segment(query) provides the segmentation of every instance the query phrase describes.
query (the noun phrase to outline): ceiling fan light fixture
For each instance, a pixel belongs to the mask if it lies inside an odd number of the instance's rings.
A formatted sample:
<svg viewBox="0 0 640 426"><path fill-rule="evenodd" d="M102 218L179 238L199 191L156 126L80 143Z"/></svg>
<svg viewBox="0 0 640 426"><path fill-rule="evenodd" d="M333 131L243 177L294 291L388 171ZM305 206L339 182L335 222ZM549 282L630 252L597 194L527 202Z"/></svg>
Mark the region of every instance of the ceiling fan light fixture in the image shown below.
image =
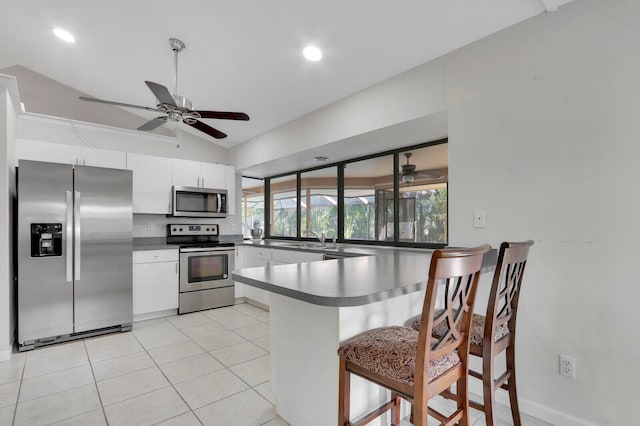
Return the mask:
<svg viewBox="0 0 640 426"><path fill-rule="evenodd" d="M304 57L308 60L314 62L316 62L322 59L322 52L319 48L310 45L310 46L305 47L302 52Z"/></svg>
<svg viewBox="0 0 640 426"><path fill-rule="evenodd" d="M73 35L67 31L61 28L57 27L52 30L55 35L59 38L66 42L71 43L75 43L75 39Z"/></svg>
<svg viewBox="0 0 640 426"><path fill-rule="evenodd" d="M414 175L412 174L403 174L401 178L403 183L408 184L413 183L415 179Z"/></svg>

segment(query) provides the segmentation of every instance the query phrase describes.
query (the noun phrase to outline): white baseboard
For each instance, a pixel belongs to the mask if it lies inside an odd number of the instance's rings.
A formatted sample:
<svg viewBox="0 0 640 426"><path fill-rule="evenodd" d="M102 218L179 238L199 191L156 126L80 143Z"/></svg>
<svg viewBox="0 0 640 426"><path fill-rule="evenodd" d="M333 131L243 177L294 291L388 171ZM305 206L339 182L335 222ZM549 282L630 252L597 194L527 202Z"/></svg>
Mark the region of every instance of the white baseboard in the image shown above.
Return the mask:
<svg viewBox="0 0 640 426"><path fill-rule="evenodd" d="M12 348L11 346L6 349L1 351L0 352L0 361L6 361L10 359L11 357L12 352Z"/></svg>
<svg viewBox="0 0 640 426"><path fill-rule="evenodd" d="M531 416L557 426L600 426L595 423L579 418L527 399L519 397L519 404L520 412ZM483 392L481 381L476 380L469 381L469 392L481 396ZM510 407L508 395L507 391L498 391L496 394L496 402L507 407Z"/></svg>
<svg viewBox="0 0 640 426"><path fill-rule="evenodd" d="M137 322L149 320L159 318L176 315L177 313L177 309L170 309L168 310L160 311L134 315L133 318L133 323Z"/></svg>

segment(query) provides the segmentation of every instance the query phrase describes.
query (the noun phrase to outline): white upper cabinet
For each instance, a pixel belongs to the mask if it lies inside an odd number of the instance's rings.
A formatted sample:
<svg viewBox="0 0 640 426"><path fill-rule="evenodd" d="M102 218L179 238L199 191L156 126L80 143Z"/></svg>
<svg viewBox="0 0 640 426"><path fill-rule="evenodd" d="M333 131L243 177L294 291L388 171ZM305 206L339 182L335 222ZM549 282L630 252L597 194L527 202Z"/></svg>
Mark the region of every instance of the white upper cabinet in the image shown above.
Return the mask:
<svg viewBox="0 0 640 426"><path fill-rule="evenodd" d="M72 164L121 169L126 169L126 153L117 151L107 150L81 146L77 145L70 145L30 140L20 140L17 154L19 159L24 159L57 163Z"/></svg>
<svg viewBox="0 0 640 426"><path fill-rule="evenodd" d="M236 188L235 179L236 181L235 172L235 168L232 166L225 166L226 181L226 185L225 187L228 191L227 201L228 207L228 215L235 215L236 201Z"/></svg>
<svg viewBox="0 0 640 426"><path fill-rule="evenodd" d="M200 183L200 179L201 162L178 159L173 159L173 174L172 179L173 185L178 186L197 187L201 187Z"/></svg>
<svg viewBox="0 0 640 426"><path fill-rule="evenodd" d="M186 160L178 159L173 159L173 185L178 186L184 186L205 188L226 189L226 174L224 165Z"/></svg>
<svg viewBox="0 0 640 426"><path fill-rule="evenodd" d="M168 158L134 154L129 153L127 156L127 169L133 170L133 213L166 214L171 213L172 181L172 159Z"/></svg>
<svg viewBox="0 0 640 426"><path fill-rule="evenodd" d="M227 189L226 178L226 168L227 166L219 164L209 163L201 163L201 187L207 188L222 189Z"/></svg>

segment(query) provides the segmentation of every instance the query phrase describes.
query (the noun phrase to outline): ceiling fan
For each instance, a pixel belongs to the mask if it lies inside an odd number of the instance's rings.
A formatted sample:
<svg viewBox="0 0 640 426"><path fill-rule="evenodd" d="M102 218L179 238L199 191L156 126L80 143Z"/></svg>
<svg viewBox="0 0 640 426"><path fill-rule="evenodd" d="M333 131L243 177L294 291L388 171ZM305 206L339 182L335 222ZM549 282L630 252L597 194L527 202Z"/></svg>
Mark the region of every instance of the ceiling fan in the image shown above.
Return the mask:
<svg viewBox="0 0 640 426"><path fill-rule="evenodd" d="M409 163L412 153L410 152L402 153L406 158L407 163L402 165L401 166L400 177L403 183L408 184L413 183L417 176L421 176L427 180L434 180L441 179L445 177L444 175L438 174L429 173L425 171L416 171L416 165ZM440 172L441 168L433 171L436 172Z"/></svg>
<svg viewBox="0 0 640 426"><path fill-rule="evenodd" d="M186 47L183 42L175 38L169 38L169 44L174 53L174 91L172 96L166 87L160 84L149 81L144 81L155 96L158 102L155 108L80 96L80 100L107 104L112 105L158 112L163 114L139 126L137 130L150 131L169 121L174 122L182 122L217 139L224 138L228 135L200 121L201 118L210 119L240 120L248 121L250 116L241 112L232 112L197 110L192 109L192 102L187 98L177 94L178 68L178 54Z"/></svg>

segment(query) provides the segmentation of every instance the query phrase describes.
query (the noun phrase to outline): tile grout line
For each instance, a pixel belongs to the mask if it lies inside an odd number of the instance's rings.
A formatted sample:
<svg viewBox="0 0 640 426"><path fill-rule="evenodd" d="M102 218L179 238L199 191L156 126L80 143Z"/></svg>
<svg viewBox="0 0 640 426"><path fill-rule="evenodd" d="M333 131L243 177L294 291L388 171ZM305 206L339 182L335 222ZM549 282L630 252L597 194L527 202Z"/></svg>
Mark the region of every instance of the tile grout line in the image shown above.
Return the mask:
<svg viewBox="0 0 640 426"><path fill-rule="evenodd" d="M100 392L98 386L97 381L91 360L88 351L85 339L82 339L83 345L84 346L88 361L89 361L89 365L93 379L95 388L100 403L100 407L107 426L109 423L104 406Z"/></svg>
<svg viewBox="0 0 640 426"><path fill-rule="evenodd" d="M250 389L256 393L259 397L263 399L269 404L275 408L275 405L268 400L259 392L252 386L240 377L234 372L231 369L232 366L228 366L223 363L198 343L185 333L183 333L191 342L202 349L208 354L212 357L223 366L226 370L248 386L248 388L234 393L218 400L202 406L196 409L200 409L212 404L214 404L246 391ZM166 376L160 367L153 358L149 355L153 361L161 372L169 382L174 389L189 408L196 418L202 423L202 422L195 412L191 407L184 399L177 390L171 382ZM206 315L202 314L206 317L213 322L219 325L228 331L234 332L236 334L234 330L230 329ZM265 349L254 343L250 340L243 337L244 336L238 335L242 338L247 342L251 343L265 351ZM262 355L245 361L243 362L248 362L259 358L263 356L271 356L270 351L266 351L268 355ZM235 311L240 313L246 316L250 316L250 315L234 309ZM170 321L166 321L170 323L176 327L181 332L183 331ZM266 422L267 423L276 418L277 414L273 417ZM265 321L258 320L257 318L250 317L262 323ZM257 385L261 385L267 382L263 382ZM146 348L141 344L146 352ZM243 363L239 363L234 365L239 365ZM216 371L223 371L221 369ZM230 345L226 347L234 346ZM262 425L266 423L262 423Z"/></svg>
<svg viewBox="0 0 640 426"><path fill-rule="evenodd" d="M20 382L15 404L14 409L12 421L12 426L15 426L15 424L17 412L19 400L21 389L22 391L22 386L24 375L24 373L26 369L27 358L27 354L24 355L24 360L20 377Z"/></svg>
<svg viewBox="0 0 640 426"><path fill-rule="evenodd" d="M173 383L169 379L154 358L150 354L147 349L133 332L133 326L131 332L136 340L140 345L149 358L150 358L158 370L169 384L174 391L179 397L183 402L188 409L200 423L202 426L203 423L191 407L182 396L175 387ZM190 340L190 337L185 334L177 327L170 321L165 319L165 322L169 323ZM181 413L168 419L164 419L154 424L158 424L171 419L182 415L186 413Z"/></svg>

